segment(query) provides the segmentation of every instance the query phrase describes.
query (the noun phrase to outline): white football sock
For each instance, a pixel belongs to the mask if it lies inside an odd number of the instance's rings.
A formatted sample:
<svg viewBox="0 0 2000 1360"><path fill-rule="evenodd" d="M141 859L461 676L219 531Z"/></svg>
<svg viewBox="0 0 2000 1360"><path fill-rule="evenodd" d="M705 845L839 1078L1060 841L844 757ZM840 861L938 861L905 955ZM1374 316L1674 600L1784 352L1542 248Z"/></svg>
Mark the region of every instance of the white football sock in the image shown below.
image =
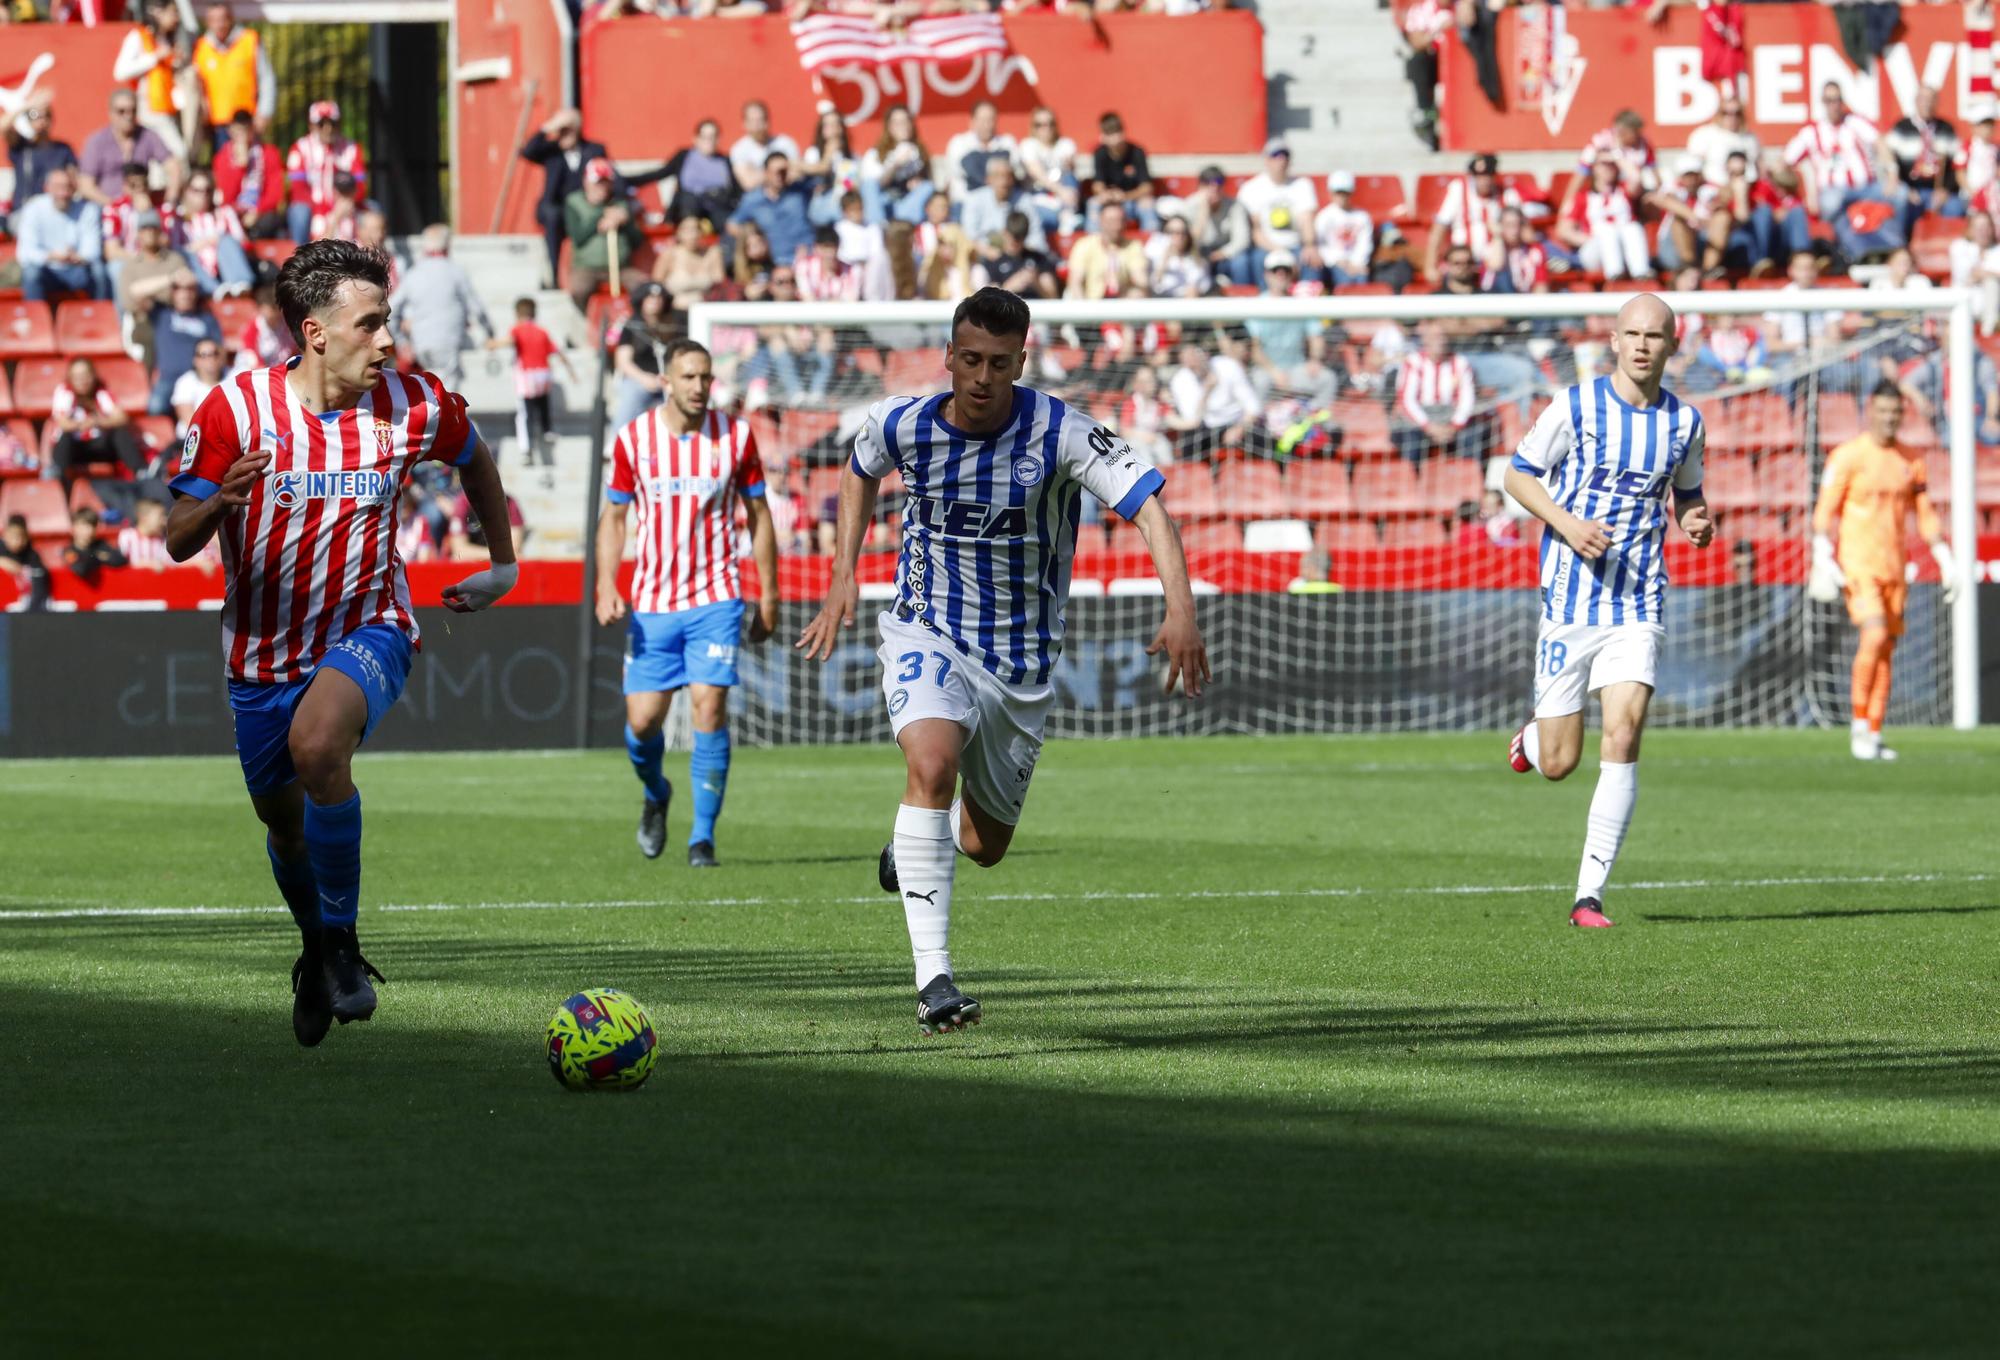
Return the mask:
<svg viewBox="0 0 2000 1360"><path fill-rule="evenodd" d="M955 849L960 853L965 853L962 834L963 798L954 800L949 810L951 836Z"/></svg>
<svg viewBox="0 0 2000 1360"><path fill-rule="evenodd" d="M1522 731L1522 751L1531 766L1539 772L1539 720L1531 719Z"/></svg>
<svg viewBox="0 0 2000 1360"><path fill-rule="evenodd" d="M922 808L900 804L893 837L896 867L913 954L916 986L921 988L939 974L952 975L948 946L950 910L955 862L951 811Z"/></svg>
<svg viewBox="0 0 2000 1360"><path fill-rule="evenodd" d="M1588 816L1585 852L1580 863L1577 898L1593 897L1602 900L1606 883L1615 864L1632 817L1637 791L1637 764L1602 762Z"/></svg>

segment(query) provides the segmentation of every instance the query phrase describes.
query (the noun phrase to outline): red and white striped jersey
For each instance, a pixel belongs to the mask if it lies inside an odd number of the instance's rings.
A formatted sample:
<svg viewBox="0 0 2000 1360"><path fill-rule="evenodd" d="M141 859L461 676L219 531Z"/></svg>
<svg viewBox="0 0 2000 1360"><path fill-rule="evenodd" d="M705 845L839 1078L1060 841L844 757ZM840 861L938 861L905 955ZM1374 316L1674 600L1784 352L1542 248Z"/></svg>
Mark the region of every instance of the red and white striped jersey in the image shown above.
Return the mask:
<svg viewBox="0 0 2000 1360"><path fill-rule="evenodd" d="M161 568L174 565L163 536L143 533L136 526L126 525L117 535L117 548L132 567Z"/></svg>
<svg viewBox="0 0 2000 1360"><path fill-rule="evenodd" d="M1629 145L1621 143L1615 126L1605 128L1594 134L1581 153L1579 167L1584 187L1588 187L1593 165L1602 156L1608 156L1619 164L1621 181L1630 192L1649 192L1658 187L1655 148L1642 136Z"/></svg>
<svg viewBox="0 0 2000 1360"><path fill-rule="evenodd" d="M131 194L125 194L105 205L101 213L101 224L104 240L108 243L114 241L130 252L137 249L135 221L138 215ZM168 230L170 237L177 224L177 215L172 205L154 205L152 209L160 214L163 226Z"/></svg>
<svg viewBox="0 0 2000 1360"><path fill-rule="evenodd" d="M1500 217L1506 208L1521 206L1520 196L1513 188L1501 186L1494 196L1482 197L1474 190L1470 176L1460 176L1449 185L1434 221L1451 226L1449 244L1471 248L1476 257L1482 257L1498 235Z"/></svg>
<svg viewBox="0 0 2000 1360"><path fill-rule="evenodd" d="M1514 293L1530 293L1549 283L1546 249L1538 242L1528 242L1505 249L1504 271ZM1482 290L1489 292L1495 291L1502 271L1487 268L1482 275Z"/></svg>
<svg viewBox="0 0 2000 1360"><path fill-rule="evenodd" d="M1820 188L1854 188L1872 183L1876 179L1873 158L1879 135L1873 123L1850 112L1838 125L1819 118L1805 124L1786 147L1786 162L1795 167L1810 164L1810 173Z"/></svg>
<svg viewBox="0 0 2000 1360"><path fill-rule="evenodd" d="M1637 222L1637 217L1631 196L1622 188L1615 186L1607 190L1586 189L1578 193L1572 202L1570 213L1571 220L1593 234L1605 230L1614 230Z"/></svg>
<svg viewBox="0 0 2000 1360"><path fill-rule="evenodd" d="M192 254L204 270L212 276L220 274L219 243L224 236L233 238L238 244L247 247L247 238L239 216L233 207L222 205L199 213L182 216L170 224L170 242L175 248Z"/></svg>
<svg viewBox="0 0 2000 1360"><path fill-rule="evenodd" d="M754 434L747 422L710 411L699 432L675 437L668 429L666 409L658 407L627 424L614 441L609 498L616 504L637 504L637 558L629 599L635 613L673 612L742 598L733 534L735 496L758 497L765 495L765 481Z"/></svg>
<svg viewBox="0 0 2000 1360"><path fill-rule="evenodd" d="M221 618L227 673L233 680L288 682L311 674L331 645L364 626L387 622L417 640L408 587L396 546L398 497L415 464L428 459L462 466L478 445L462 399L431 375L386 373L354 409L315 415L299 404L286 379L296 360L284 367L255 369L226 379L206 397L192 419L170 489L201 500L214 495L230 466L245 453L268 452L273 460L245 506L224 517L219 534L227 584Z"/></svg>
<svg viewBox="0 0 2000 1360"><path fill-rule="evenodd" d="M1469 422L1473 413L1476 385L1469 361L1463 354L1450 354L1438 359L1419 349L1405 356L1398 385L1398 408L1414 425L1429 425L1448 409L1450 422L1461 429Z"/></svg>
<svg viewBox="0 0 2000 1360"><path fill-rule="evenodd" d="M331 209L335 201L333 182L336 174L344 172L353 176L357 185L357 197L365 197L366 171L364 153L357 143L337 135L329 145L314 135L309 134L294 142L287 157L287 173L293 202L308 202L315 214L322 214Z"/></svg>
<svg viewBox="0 0 2000 1360"><path fill-rule="evenodd" d="M816 248L800 251L794 269L800 300L813 302L858 301L860 297L862 271L857 267L842 263L836 258L830 268Z"/></svg>
<svg viewBox="0 0 2000 1360"><path fill-rule="evenodd" d="M51 398L51 419L58 424L77 415L80 397L68 383L57 384ZM120 408L108 390L100 385L96 392L93 404L95 412L107 415L116 414ZM94 440L100 436L101 428L92 423L80 431L83 438Z"/></svg>
<svg viewBox="0 0 2000 1360"><path fill-rule="evenodd" d="M1983 190L2000 178L2000 144L1975 137L1964 144L1954 157L1954 164L1958 168L1961 191L1969 197Z"/></svg>

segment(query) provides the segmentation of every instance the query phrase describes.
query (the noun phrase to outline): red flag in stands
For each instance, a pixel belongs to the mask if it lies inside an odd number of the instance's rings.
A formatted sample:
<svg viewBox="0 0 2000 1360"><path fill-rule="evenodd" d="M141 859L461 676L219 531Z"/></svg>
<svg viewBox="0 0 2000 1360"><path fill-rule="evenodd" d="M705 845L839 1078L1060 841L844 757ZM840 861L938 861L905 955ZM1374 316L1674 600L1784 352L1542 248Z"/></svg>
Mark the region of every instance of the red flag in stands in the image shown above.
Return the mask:
<svg viewBox="0 0 2000 1360"><path fill-rule="evenodd" d="M828 66L848 64L885 65L910 61L934 64L971 59L986 53L1005 53L1010 46L999 14L916 19L901 27L885 27L866 17L815 15L790 25L802 66L810 74Z"/></svg>

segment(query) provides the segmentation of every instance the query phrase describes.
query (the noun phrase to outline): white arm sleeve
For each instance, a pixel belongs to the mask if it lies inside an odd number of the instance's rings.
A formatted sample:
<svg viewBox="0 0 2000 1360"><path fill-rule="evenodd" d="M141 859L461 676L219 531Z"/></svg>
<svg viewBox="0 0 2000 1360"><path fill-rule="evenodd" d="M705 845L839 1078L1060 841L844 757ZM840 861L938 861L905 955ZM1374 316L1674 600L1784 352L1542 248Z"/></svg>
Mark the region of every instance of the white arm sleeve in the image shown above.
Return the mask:
<svg viewBox="0 0 2000 1360"><path fill-rule="evenodd" d="M1697 412L1689 439L1687 454L1675 473L1673 480L1674 489L1678 492L1696 493L1700 491L1704 474L1705 442L1706 434L1705 425Z"/></svg>
<svg viewBox="0 0 2000 1360"><path fill-rule="evenodd" d="M888 449L883 427L886 420L891 418L897 405L892 399L875 403L870 409L863 425L856 436L850 465L857 475L871 479L880 479L895 469L896 464Z"/></svg>
<svg viewBox="0 0 2000 1360"><path fill-rule="evenodd" d="M1146 500L1158 492L1165 482L1161 473L1147 462L1123 437L1104 426L1073 417L1065 421L1059 448L1060 474L1079 483L1089 492L1128 521L1137 515Z"/></svg>
<svg viewBox="0 0 2000 1360"><path fill-rule="evenodd" d="M1561 463L1571 451L1572 441L1567 395L1565 391L1541 413L1522 440L1512 459L1512 466L1535 477L1542 477Z"/></svg>

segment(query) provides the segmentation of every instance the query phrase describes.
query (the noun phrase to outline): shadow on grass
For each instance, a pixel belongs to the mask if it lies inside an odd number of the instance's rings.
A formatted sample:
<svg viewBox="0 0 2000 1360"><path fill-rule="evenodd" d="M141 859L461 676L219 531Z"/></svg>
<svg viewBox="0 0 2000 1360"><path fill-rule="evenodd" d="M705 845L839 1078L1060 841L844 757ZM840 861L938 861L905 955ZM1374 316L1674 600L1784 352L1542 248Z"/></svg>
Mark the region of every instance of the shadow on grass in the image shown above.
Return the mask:
<svg viewBox="0 0 2000 1360"><path fill-rule="evenodd" d="M1990 1344L2000 1171L1990 1154L1791 1146L1721 1105L1707 1127L1607 1135L1620 1116L1617 1091L1560 1094L1569 1077L1866 1095L1991 1089L2000 1054L1968 1047L1925 1055L1896 1045L1764 1044L1716 1037L1721 1028L1602 1022L1470 1006L1329 1007L1313 1020L1275 1018L1265 998L1089 980L1072 993L1033 972L995 973L995 1021L980 1032L920 1046L883 1018L908 990L876 967L812 1001L828 1047L772 1045L798 983L856 955L654 949L629 961L709 1024L740 1009L745 1051L669 1053L648 1088L624 1098L568 1096L546 1078L531 1034L426 1025L426 990L387 988L383 1015L304 1053L290 1043L279 986L182 1005L106 1003L75 992L0 983L5 1230L14 1242L90 1242L89 1272L61 1251L23 1251L0 1277L0 1335L70 1350L203 1347L258 1351L335 1285L369 1334L493 1353L560 1354L587 1340L631 1340L681 1353L905 1354L957 1336L986 1354L1101 1354L1104 1340L1156 1355L1552 1352L1982 1355ZM564 951L471 950L459 979L519 985L572 965ZM1513 1068L1544 1083L1525 1100L1451 1098L1452 1071ZM1264 1045L1310 1065L1231 1083L1230 1063ZM438 961L441 939L399 937L407 977ZM1065 1063L1022 1085L1010 1057ZM1411 1048L1430 1075L1386 1081Z"/></svg>
<svg viewBox="0 0 2000 1360"><path fill-rule="evenodd" d="M1699 914L1643 913L1639 918L1650 923L1669 924L1721 924L1771 922L1795 922L1804 920L1933 915L1960 916L2000 913L2000 904L1981 905L1916 907L1882 907L1839 909L1808 909L1788 912Z"/></svg>

